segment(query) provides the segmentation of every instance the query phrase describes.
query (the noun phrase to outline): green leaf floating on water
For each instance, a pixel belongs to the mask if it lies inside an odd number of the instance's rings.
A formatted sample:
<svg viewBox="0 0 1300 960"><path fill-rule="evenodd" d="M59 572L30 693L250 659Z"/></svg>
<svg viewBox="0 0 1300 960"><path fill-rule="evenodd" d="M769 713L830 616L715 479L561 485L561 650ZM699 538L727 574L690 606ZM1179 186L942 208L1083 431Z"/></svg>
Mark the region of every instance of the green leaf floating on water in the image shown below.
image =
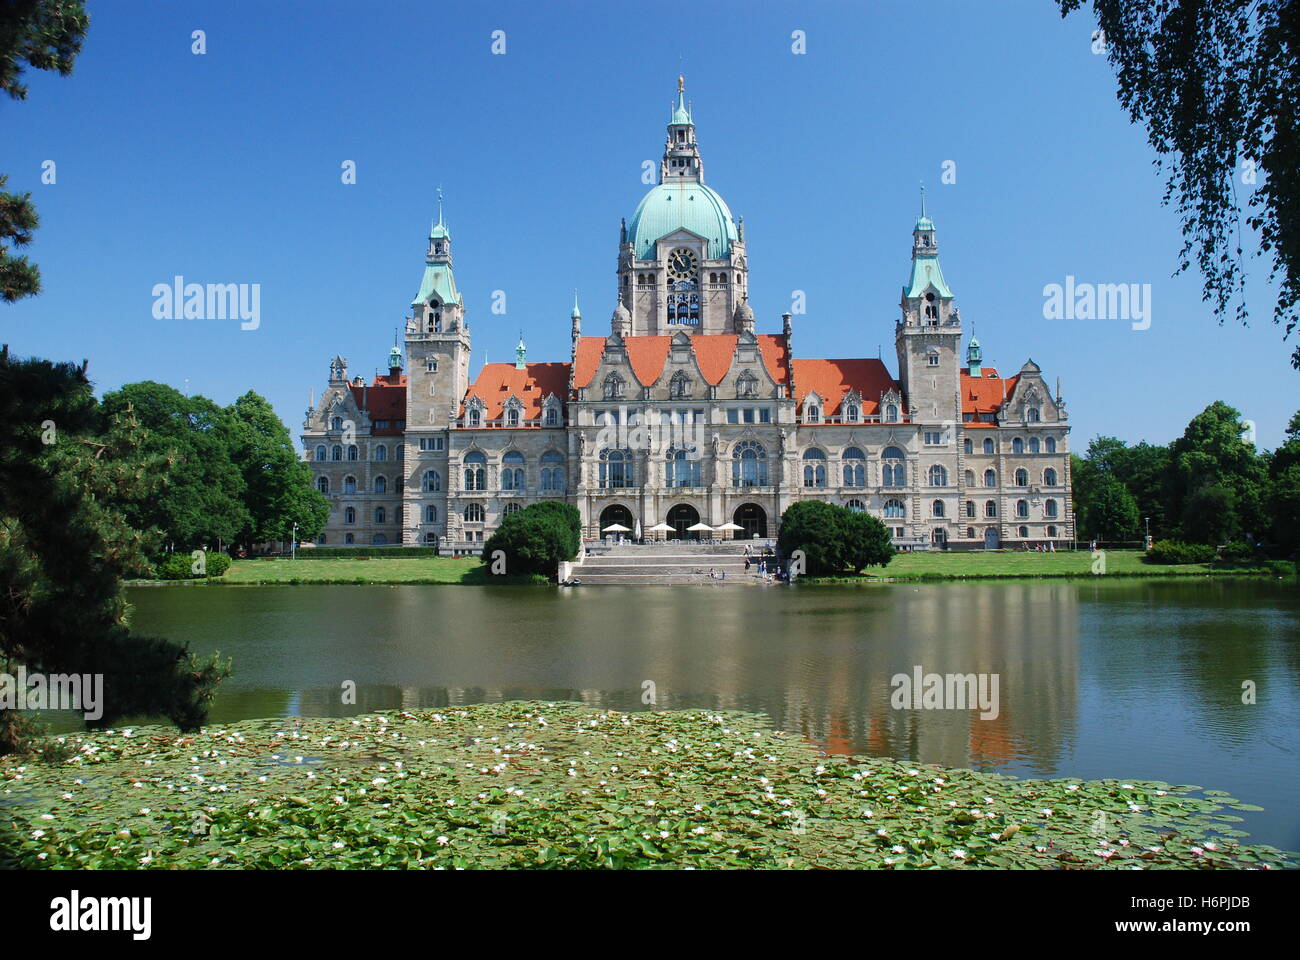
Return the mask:
<svg viewBox="0 0 1300 960"><path fill-rule="evenodd" d="M392 712L345 719L275 719L214 726L189 737L158 726L67 737L73 756L65 762L0 759L0 791L9 822L0 824L0 864L30 868L623 868L1077 869L1297 867L1300 856L1243 842L1231 810L1259 810L1220 791L1139 781L1032 780L879 758L823 756L801 739L773 729L767 717L736 712L683 711L621 714L572 703L509 702L430 712Z"/></svg>

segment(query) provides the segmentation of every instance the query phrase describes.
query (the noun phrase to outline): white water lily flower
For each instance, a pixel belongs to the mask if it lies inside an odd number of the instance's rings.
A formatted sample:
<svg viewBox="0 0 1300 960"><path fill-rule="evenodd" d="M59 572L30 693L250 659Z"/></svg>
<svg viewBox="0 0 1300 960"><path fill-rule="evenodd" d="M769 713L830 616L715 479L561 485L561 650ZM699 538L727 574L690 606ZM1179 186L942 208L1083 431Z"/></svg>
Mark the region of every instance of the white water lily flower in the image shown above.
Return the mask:
<svg viewBox="0 0 1300 960"><path fill-rule="evenodd" d="M444 835L440 835L437 839L438 845L448 845L450 841L448 837Z"/></svg>

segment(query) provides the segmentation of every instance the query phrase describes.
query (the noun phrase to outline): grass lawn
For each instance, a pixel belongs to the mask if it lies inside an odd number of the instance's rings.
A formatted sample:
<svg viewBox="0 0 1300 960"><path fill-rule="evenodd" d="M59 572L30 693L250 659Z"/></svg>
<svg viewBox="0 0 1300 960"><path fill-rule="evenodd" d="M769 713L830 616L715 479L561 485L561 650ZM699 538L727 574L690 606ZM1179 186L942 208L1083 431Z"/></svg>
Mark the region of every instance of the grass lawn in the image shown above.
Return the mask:
<svg viewBox="0 0 1300 960"><path fill-rule="evenodd" d="M189 736L160 726L66 735L46 757L0 757L0 784L8 811L0 826L0 866L49 869L391 868L1026 868L1030 869L1295 868L1295 855L1249 842L1232 810L1258 810L1223 793L1153 782L1022 779L887 759L823 755L797 735L785 735L758 714L707 711L620 714L573 703L508 703L330 719L291 718L213 725Z"/></svg>
<svg viewBox="0 0 1300 960"><path fill-rule="evenodd" d="M419 556L407 558L288 560L235 560L221 580L228 583L261 583L270 584L293 583L417 583L440 584L519 584L544 583L546 579L526 576L492 576L477 558L458 558L431 556Z"/></svg>
<svg viewBox="0 0 1300 960"><path fill-rule="evenodd" d="M812 578L820 581L886 578L895 579L920 579L1093 576L1093 561L1089 551L1081 550L1050 553L1026 552L914 552L897 554L885 568L868 568L861 577ZM1141 550L1107 550L1105 554L1105 574L1126 576L1229 575L1258 575L1271 573L1268 568L1216 568L1208 564L1164 565L1143 563Z"/></svg>

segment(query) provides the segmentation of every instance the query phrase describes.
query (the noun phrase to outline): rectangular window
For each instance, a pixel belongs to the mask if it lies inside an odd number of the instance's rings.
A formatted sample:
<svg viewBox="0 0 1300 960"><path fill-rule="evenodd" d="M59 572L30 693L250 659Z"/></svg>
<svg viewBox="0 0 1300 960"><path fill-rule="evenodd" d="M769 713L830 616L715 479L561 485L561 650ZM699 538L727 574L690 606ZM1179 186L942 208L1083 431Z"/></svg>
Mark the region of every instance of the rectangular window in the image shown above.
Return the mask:
<svg viewBox="0 0 1300 960"><path fill-rule="evenodd" d="M747 424L751 424L755 422L754 416L755 412L753 408L745 408L743 411L743 422Z"/></svg>
<svg viewBox="0 0 1300 960"><path fill-rule="evenodd" d="M926 431L924 434L924 443L927 445L942 445L944 441L942 432L934 431Z"/></svg>
<svg viewBox="0 0 1300 960"><path fill-rule="evenodd" d="M731 424L735 424L739 423L739 410L732 408L726 410L727 419L727 423Z"/></svg>
<svg viewBox="0 0 1300 960"><path fill-rule="evenodd" d="M770 410L766 408L761 408L759 411L759 422L765 424L770 423L771 421Z"/></svg>

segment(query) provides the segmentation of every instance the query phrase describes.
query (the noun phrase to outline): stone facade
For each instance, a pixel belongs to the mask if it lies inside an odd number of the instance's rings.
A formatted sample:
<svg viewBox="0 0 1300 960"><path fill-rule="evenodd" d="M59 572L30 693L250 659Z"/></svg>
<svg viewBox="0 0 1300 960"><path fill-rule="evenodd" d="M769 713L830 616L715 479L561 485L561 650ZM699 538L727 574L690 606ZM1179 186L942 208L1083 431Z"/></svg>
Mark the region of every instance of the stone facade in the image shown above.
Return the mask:
<svg viewBox="0 0 1300 960"><path fill-rule="evenodd" d="M748 269L743 227L712 188L706 188L691 112L679 87L658 182L619 233L617 301L607 335L584 336L577 302L571 314L572 349L568 362L528 363L521 340L515 363L489 363L470 381L470 329L452 271L451 238L441 214L430 232L424 275L405 328L405 352L394 346L387 375L349 380L344 359L334 358L326 391L308 412L302 436L306 456L333 508L322 542L331 545L407 544L473 551L509 512L543 499L563 499L578 507L589 538L615 523L646 532L664 522L679 536L695 523L739 525L737 536L775 536L784 508L801 499L818 498L868 511L886 522L899 545L976 548L1073 541L1068 418L1058 383L1053 393L1032 360L1008 378L982 363L982 346L972 336L962 357L963 325L939 264L935 226L923 209L913 229L910 272L895 329L897 378L880 359L804 359L796 357L792 316L781 317L781 333L758 333L747 297Z"/></svg>

